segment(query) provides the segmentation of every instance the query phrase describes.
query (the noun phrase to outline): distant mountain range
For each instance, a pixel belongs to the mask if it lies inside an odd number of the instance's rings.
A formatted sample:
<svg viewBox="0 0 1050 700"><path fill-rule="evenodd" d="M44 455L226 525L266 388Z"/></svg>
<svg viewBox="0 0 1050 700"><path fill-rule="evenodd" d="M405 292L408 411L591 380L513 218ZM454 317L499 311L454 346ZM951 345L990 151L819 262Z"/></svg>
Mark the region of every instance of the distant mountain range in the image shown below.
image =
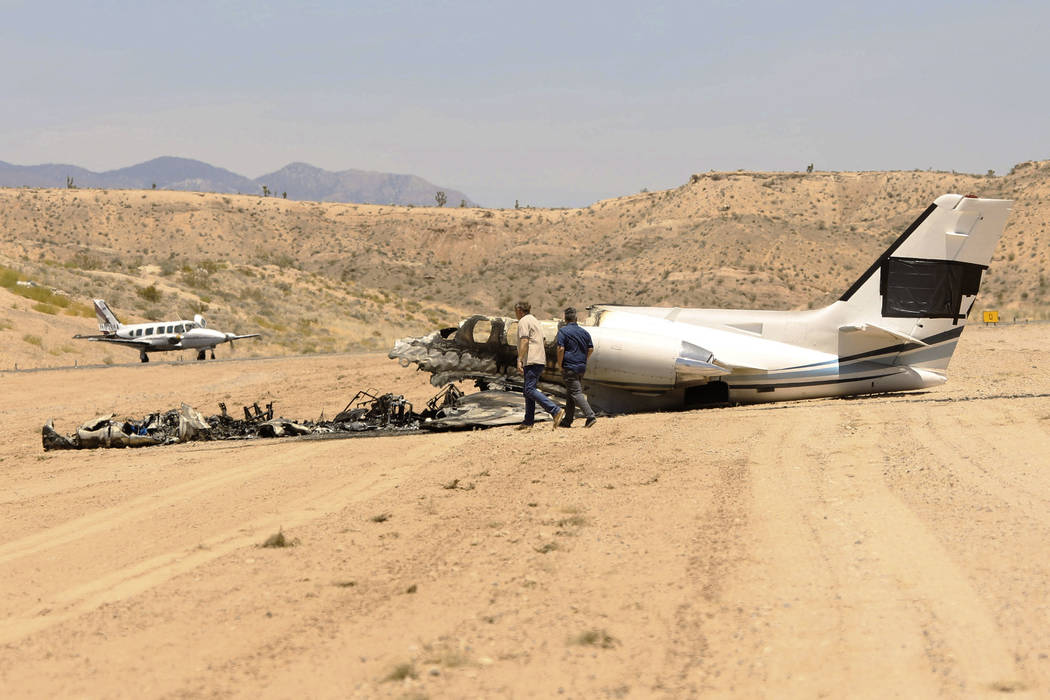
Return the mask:
<svg viewBox="0 0 1050 700"><path fill-rule="evenodd" d="M161 157L129 167L98 173L74 165L54 164L19 166L0 161L0 187L23 187L65 188L71 177L73 186L84 188L157 189L243 194L263 194L265 187L271 196L310 201L429 206L435 206L437 193L444 192L447 202L445 206L476 205L469 197L460 191L433 184L417 176L354 170L331 172L303 163L292 163L274 172L253 179L196 160L173 157Z"/></svg>

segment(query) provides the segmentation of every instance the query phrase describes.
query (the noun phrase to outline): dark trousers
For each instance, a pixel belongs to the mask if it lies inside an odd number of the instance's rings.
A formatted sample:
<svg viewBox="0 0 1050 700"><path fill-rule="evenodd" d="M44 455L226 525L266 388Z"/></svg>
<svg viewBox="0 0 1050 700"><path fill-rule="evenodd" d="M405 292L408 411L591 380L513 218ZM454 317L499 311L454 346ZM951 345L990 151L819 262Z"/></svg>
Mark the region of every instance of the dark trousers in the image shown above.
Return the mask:
<svg viewBox="0 0 1050 700"><path fill-rule="evenodd" d="M576 406L580 408L586 419L593 419L595 415L583 390L582 385L583 374L564 367L562 374L568 397L565 409L566 413L563 421L568 425L574 420Z"/></svg>
<svg viewBox="0 0 1050 700"><path fill-rule="evenodd" d="M532 425L535 420L535 406L538 402L543 409L553 416L559 407L549 398L537 389L537 384L545 365L540 364L524 365L524 380L525 414L523 424Z"/></svg>

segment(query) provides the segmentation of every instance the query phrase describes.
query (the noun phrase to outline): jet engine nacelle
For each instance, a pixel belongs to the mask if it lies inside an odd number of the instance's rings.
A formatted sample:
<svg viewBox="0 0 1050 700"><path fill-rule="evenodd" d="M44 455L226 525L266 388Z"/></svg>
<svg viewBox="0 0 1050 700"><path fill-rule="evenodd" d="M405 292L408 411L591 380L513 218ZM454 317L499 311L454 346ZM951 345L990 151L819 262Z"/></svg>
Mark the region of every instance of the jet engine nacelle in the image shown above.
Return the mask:
<svg viewBox="0 0 1050 700"><path fill-rule="evenodd" d="M714 363L712 354L704 348L674 337L634 332L616 328L599 327L586 327L592 338L594 351L587 365L586 380L641 390L662 390L704 383L713 377L729 374L728 370Z"/></svg>

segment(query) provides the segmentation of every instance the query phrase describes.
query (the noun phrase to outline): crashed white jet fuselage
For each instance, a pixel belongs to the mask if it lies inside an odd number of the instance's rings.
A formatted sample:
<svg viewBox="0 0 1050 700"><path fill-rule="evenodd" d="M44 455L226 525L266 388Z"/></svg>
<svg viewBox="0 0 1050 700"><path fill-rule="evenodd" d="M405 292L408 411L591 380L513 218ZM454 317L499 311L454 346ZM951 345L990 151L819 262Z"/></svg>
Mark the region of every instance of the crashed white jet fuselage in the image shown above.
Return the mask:
<svg viewBox="0 0 1050 700"><path fill-rule="evenodd" d="M948 363L977 294L982 271L986 269L1003 230L1011 202L945 194L936 200L839 300L822 309L803 311L728 310L597 305L583 326L590 332L595 346L583 381L592 405L609 413L775 401L920 389L943 384ZM456 328L422 338L400 340L389 356L433 373L434 384L470 378L513 378L516 331L513 320L472 317ZM560 373L553 365L555 353L548 347L548 364L540 385L548 391L562 391ZM555 322L545 322L545 338L552 343L557 327Z"/></svg>

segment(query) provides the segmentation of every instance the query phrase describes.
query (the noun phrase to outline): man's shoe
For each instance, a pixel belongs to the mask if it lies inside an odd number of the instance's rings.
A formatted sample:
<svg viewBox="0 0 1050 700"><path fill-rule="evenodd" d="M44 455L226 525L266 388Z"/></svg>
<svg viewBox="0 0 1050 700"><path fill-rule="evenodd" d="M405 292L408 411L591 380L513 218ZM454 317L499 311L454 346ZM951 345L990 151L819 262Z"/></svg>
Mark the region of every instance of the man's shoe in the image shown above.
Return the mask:
<svg viewBox="0 0 1050 700"><path fill-rule="evenodd" d="M584 427L589 428L594 426L594 425L597 421L596 417L591 417L586 420L585 425Z"/></svg>
<svg viewBox="0 0 1050 700"><path fill-rule="evenodd" d="M565 413L565 410L559 407L553 415L552 413L552 430L556 430L559 426L559 424Z"/></svg>
<svg viewBox="0 0 1050 700"><path fill-rule="evenodd" d="M533 424L528 424L523 423L516 425L515 430L521 431L525 431L530 430L533 426Z"/></svg>
<svg viewBox="0 0 1050 700"><path fill-rule="evenodd" d="M559 426L559 427L564 428L571 428L572 424L567 418L565 418L560 421Z"/></svg>

